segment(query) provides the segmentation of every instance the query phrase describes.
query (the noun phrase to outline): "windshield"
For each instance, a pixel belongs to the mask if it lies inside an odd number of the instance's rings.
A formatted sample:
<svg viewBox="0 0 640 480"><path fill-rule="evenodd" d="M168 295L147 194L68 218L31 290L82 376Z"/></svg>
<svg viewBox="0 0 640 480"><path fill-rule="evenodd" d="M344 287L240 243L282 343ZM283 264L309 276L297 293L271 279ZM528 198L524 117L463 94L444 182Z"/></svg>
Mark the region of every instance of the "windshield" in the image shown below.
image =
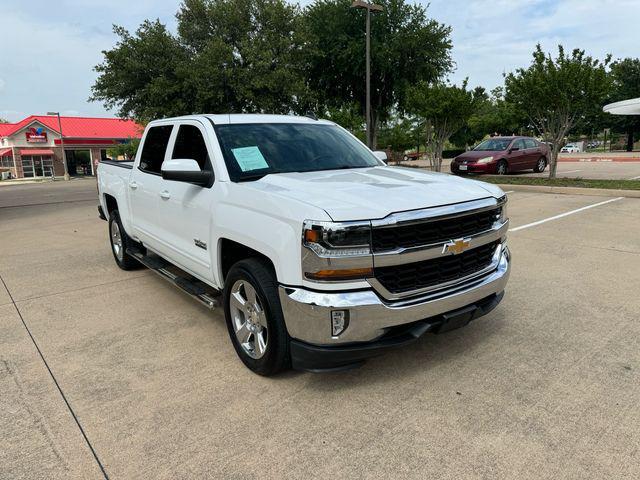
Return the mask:
<svg viewBox="0 0 640 480"><path fill-rule="evenodd" d="M229 174L232 181L254 180L271 173L303 172L338 169L370 167L384 165L367 148L338 126L325 124L279 123L243 124L217 125L215 129Z"/></svg>
<svg viewBox="0 0 640 480"><path fill-rule="evenodd" d="M511 139L500 139L492 138L494 139L489 139L482 142L473 149L475 151L502 151L506 150L511 142Z"/></svg>

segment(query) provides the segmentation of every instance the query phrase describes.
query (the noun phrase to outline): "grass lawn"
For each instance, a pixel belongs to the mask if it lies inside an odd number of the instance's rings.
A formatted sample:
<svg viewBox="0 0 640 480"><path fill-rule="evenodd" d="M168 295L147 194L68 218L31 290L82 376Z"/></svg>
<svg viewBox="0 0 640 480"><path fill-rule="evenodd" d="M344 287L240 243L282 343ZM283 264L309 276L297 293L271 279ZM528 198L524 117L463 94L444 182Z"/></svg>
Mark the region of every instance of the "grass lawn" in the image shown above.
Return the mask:
<svg viewBox="0 0 640 480"><path fill-rule="evenodd" d="M640 190L640 180L587 179L575 178L558 178L554 179L531 177L503 176L486 175L472 177L481 181L498 184L522 185L550 186L610 189L633 190Z"/></svg>

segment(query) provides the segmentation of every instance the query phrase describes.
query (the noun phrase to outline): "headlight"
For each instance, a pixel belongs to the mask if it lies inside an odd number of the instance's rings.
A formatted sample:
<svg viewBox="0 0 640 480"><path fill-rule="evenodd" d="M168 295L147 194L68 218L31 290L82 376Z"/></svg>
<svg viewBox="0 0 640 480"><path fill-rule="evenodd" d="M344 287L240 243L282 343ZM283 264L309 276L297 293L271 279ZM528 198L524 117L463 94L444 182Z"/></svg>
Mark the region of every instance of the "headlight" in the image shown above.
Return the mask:
<svg viewBox="0 0 640 480"><path fill-rule="evenodd" d="M485 164L489 163L493 160L493 156L486 156L488 157L479 158L481 159L477 160L477 163L481 164Z"/></svg>
<svg viewBox="0 0 640 480"><path fill-rule="evenodd" d="M330 282L356 280L371 277L373 273L373 266L371 250L371 226L369 222L335 222L305 221L303 227L302 244L302 266L304 277L310 280Z"/></svg>
<svg viewBox="0 0 640 480"><path fill-rule="evenodd" d="M501 207L498 220L502 223L506 222L508 220L507 205L507 196L505 195L498 199L498 204L502 206Z"/></svg>
<svg viewBox="0 0 640 480"><path fill-rule="evenodd" d="M369 222L346 222L340 223L307 221L304 226L303 239L304 245L310 248L317 254L321 256L366 255L371 254L371 228Z"/></svg>

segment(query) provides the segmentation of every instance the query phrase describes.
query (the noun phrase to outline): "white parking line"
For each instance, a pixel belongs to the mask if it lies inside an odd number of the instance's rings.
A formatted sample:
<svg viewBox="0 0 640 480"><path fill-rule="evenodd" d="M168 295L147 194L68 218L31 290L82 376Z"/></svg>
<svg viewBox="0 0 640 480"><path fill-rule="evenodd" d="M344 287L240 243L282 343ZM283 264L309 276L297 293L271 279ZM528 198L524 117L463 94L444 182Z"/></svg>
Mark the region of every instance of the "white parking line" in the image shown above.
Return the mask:
<svg viewBox="0 0 640 480"><path fill-rule="evenodd" d="M509 229L509 232L513 232L535 226L570 215L589 209L599 206L618 201L625 197L617 197L615 198L600 202L567 212L551 217L528 224Z"/></svg>
<svg viewBox="0 0 640 480"><path fill-rule="evenodd" d="M627 180L635 180L640 179L640 176L634 176L636 177L632 177Z"/></svg>
<svg viewBox="0 0 640 480"><path fill-rule="evenodd" d="M506 194L513 193L515 192L513 191L505 191L504 193Z"/></svg>
<svg viewBox="0 0 640 480"><path fill-rule="evenodd" d="M559 173L573 173L583 171L579 169L580 170L576 170L562 171L557 172Z"/></svg>

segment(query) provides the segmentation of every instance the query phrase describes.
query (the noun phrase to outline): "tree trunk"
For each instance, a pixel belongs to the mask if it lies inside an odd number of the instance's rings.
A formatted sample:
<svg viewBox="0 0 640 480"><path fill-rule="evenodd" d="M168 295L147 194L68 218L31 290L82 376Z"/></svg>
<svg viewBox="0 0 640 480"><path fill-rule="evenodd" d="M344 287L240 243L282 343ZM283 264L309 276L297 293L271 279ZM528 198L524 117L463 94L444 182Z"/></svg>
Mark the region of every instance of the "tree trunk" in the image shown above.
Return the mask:
<svg viewBox="0 0 640 480"><path fill-rule="evenodd" d="M557 161L560 148L561 141L554 141L552 150L551 151L551 156L549 166L549 179L553 179L556 178L557 165Z"/></svg>

